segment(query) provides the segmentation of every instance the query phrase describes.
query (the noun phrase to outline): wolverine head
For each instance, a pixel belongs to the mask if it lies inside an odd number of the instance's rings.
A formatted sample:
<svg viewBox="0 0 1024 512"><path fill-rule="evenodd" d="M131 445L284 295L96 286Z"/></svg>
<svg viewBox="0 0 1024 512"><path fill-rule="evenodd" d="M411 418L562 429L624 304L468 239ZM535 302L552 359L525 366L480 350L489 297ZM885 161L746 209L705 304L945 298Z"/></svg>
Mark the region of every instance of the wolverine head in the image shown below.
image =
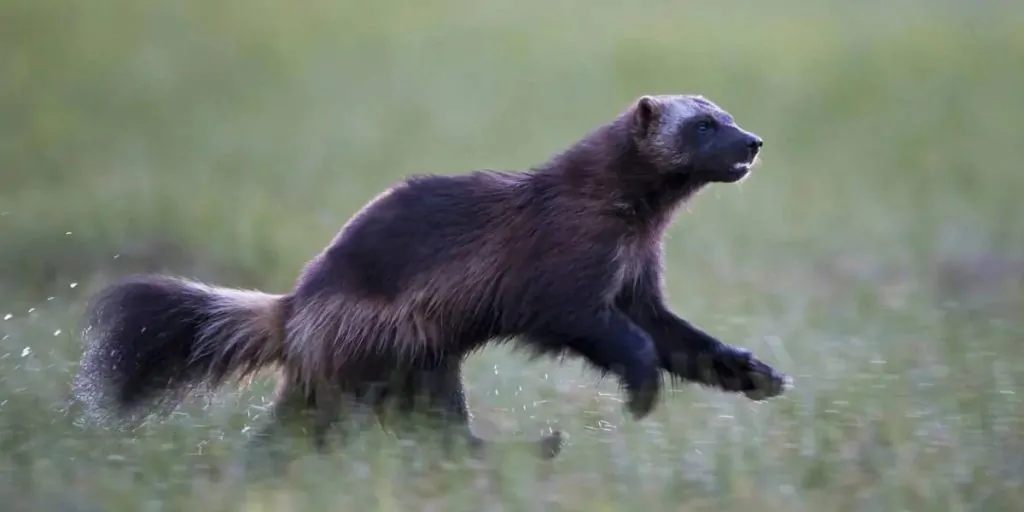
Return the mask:
<svg viewBox="0 0 1024 512"><path fill-rule="evenodd" d="M699 95L644 95L637 100L630 111L634 141L641 157L661 173L686 173L701 181L730 183L738 181L746 176L755 162L763 143L760 137L739 127L730 114L712 102Z"/></svg>

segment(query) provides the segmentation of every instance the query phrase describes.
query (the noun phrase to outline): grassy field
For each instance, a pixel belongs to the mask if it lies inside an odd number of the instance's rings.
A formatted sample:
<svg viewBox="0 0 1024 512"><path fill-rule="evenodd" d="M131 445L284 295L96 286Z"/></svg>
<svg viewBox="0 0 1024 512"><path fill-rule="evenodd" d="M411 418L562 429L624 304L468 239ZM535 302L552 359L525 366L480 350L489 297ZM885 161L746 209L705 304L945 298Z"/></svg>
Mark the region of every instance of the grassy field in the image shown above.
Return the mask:
<svg viewBox="0 0 1024 512"><path fill-rule="evenodd" d="M1024 510L1024 227L1024 95L1024 6L1007 1L807 2L587 2L576 0L361 2L229 0L51 2L0 0L0 502L13 511L314 510L517 511L545 510L992 511ZM766 141L763 164L741 185L713 187L697 198L669 231L667 273L672 305L683 315L732 343L746 346L796 380L792 393L765 403L690 387L673 391L651 418L637 423L624 416L616 386L573 364L531 363L498 349L470 359L468 385L475 427L487 435L515 438L560 427L571 437L560 458L545 464L513 449L499 452L480 467L449 467L373 432L337 456L298 459L283 488L242 494L222 477L249 430L261 422L272 382L194 399L168 418L127 433L84 425L67 399L81 350L78 323L85 297L116 275L143 270L168 272L276 292L286 291L302 266L364 202L403 174L530 167L614 115L641 93L695 91L715 100Z"/></svg>

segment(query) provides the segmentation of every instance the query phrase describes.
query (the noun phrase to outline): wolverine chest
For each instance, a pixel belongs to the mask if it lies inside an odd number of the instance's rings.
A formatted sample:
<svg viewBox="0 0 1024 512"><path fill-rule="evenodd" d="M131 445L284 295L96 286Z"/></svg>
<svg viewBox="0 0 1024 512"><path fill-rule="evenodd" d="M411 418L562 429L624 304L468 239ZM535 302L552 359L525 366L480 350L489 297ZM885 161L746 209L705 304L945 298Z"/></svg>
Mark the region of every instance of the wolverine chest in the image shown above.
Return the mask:
<svg viewBox="0 0 1024 512"><path fill-rule="evenodd" d="M624 237L619 242L613 254L611 265L612 273L607 293L610 300L619 294L622 290L636 287L652 269L652 265L657 265L657 245L642 237Z"/></svg>

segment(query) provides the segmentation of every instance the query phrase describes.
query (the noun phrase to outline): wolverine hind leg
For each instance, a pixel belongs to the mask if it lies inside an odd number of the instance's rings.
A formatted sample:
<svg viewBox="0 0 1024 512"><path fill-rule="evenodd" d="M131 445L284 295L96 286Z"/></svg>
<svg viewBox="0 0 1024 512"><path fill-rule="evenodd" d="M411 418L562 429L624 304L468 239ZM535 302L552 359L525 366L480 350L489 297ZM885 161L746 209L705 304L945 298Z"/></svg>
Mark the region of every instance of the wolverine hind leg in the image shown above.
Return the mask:
<svg viewBox="0 0 1024 512"><path fill-rule="evenodd" d="M411 372L404 380L399 398L400 408L406 413L424 414L429 426L441 435L441 442L446 453L451 454L462 445L467 448L472 456L478 458L484 455L487 447L496 441L486 441L473 433L469 423L469 416L461 370L462 360L452 357L434 367ZM562 432L556 431L541 438L525 442L541 459L552 459L560 453L563 442Z"/></svg>
<svg viewBox="0 0 1024 512"><path fill-rule="evenodd" d="M271 407L268 420L248 439L243 448L242 459L234 469L238 472L257 479L282 475L288 466L311 441L314 448L321 454L328 452L328 434L332 428L340 423L342 413L350 413L359 411L359 403L354 397L342 392L329 392L321 390L307 392L305 388L284 377L279 384L274 402ZM342 433L343 438L349 437L347 424Z"/></svg>

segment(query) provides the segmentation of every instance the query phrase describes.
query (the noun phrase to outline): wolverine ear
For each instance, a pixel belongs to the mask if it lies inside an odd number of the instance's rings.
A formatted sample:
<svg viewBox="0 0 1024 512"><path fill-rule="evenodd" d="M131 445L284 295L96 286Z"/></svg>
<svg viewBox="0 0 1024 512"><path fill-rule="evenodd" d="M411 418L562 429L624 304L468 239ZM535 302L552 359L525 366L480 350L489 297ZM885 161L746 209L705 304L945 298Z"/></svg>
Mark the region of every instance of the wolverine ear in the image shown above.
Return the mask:
<svg viewBox="0 0 1024 512"><path fill-rule="evenodd" d="M634 120L636 126L640 129L641 133L646 133L652 122L660 116L662 106L657 98L649 95L644 95L638 99L635 109Z"/></svg>

